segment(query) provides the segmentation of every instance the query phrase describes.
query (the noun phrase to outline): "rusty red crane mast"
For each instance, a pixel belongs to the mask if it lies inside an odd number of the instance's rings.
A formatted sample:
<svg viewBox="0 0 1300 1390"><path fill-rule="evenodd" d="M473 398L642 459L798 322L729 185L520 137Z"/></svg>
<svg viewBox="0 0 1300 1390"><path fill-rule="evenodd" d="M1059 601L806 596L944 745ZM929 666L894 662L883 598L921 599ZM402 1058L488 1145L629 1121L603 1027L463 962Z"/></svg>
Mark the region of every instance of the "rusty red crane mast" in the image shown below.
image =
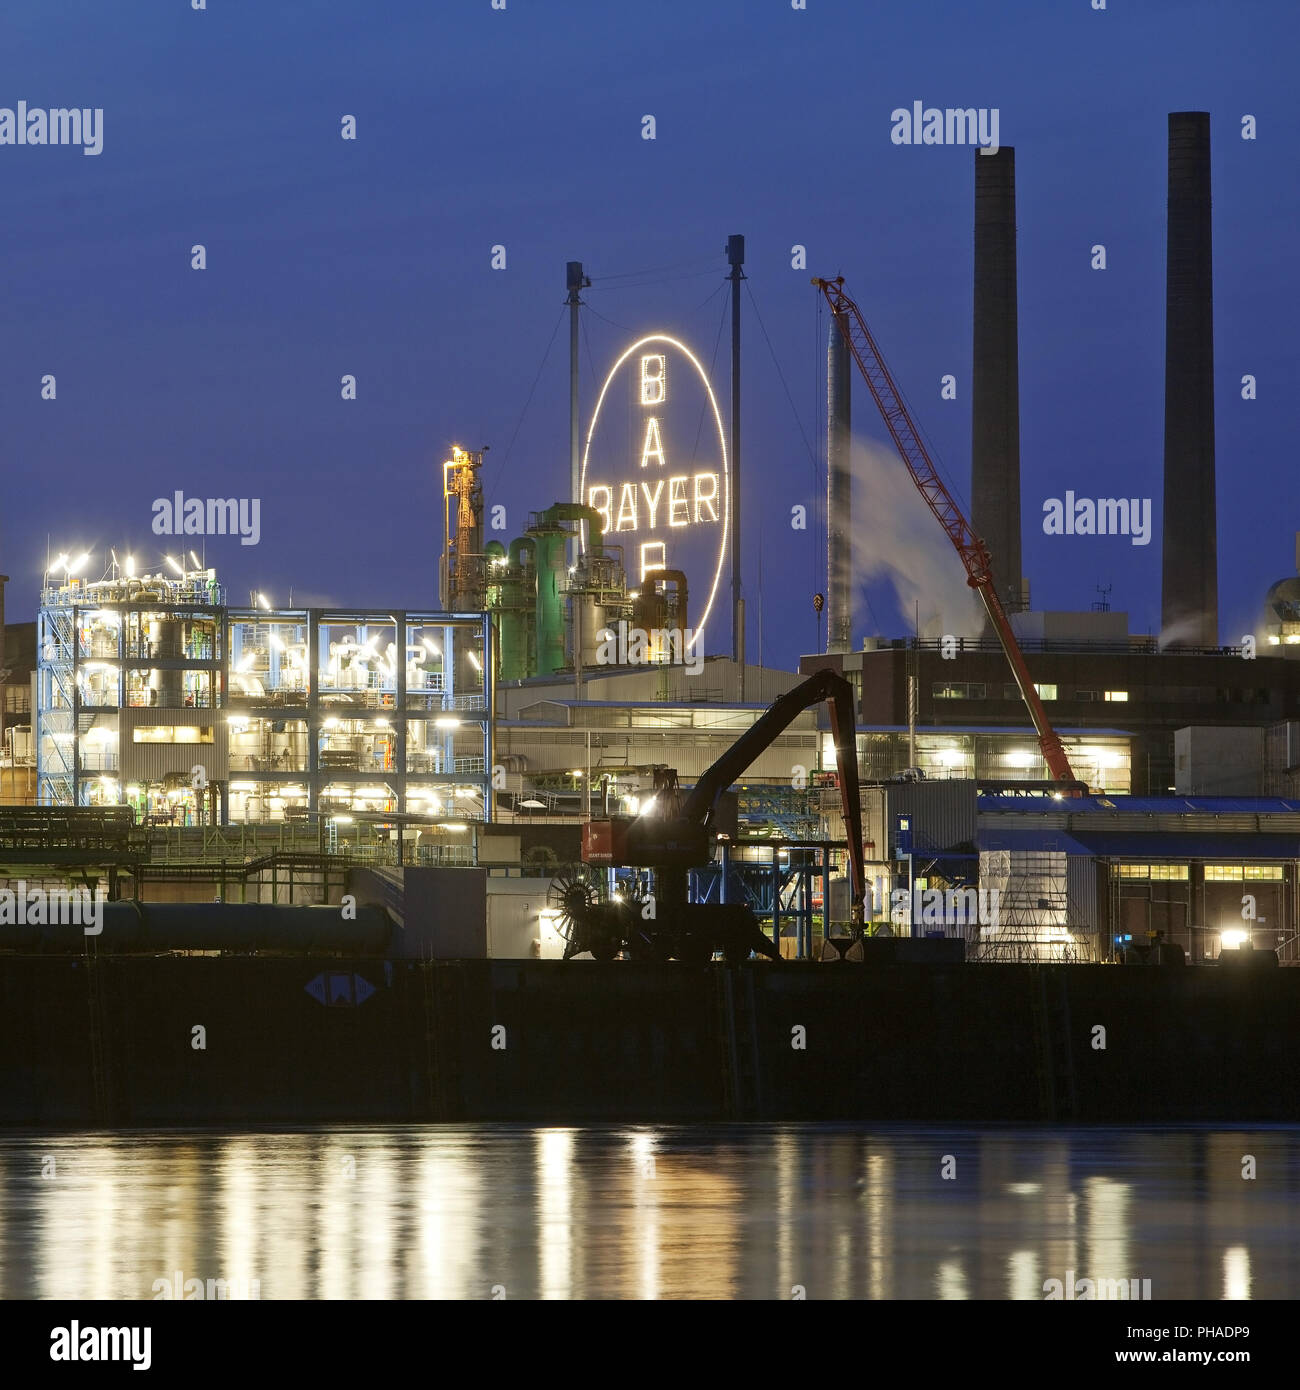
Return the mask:
<svg viewBox="0 0 1300 1390"><path fill-rule="evenodd" d="M1055 733L1033 683L993 579L989 553L944 484L926 450L879 349L855 301L845 292L843 276L830 280L814 278L813 283L823 292L840 330L892 438L919 492L946 532L967 571L967 583L978 592L1000 642L1034 726L1044 759L1053 780L1077 792L1079 788L1059 736Z"/></svg>

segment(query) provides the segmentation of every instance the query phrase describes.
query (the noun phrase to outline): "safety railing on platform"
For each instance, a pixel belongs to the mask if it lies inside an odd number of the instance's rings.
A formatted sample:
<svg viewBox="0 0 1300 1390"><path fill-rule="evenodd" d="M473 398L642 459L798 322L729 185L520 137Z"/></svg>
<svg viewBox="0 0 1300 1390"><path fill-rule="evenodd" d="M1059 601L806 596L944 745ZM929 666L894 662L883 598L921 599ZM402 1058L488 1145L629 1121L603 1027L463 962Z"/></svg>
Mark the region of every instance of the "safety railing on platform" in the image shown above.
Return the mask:
<svg viewBox="0 0 1300 1390"><path fill-rule="evenodd" d="M277 853L321 853L324 845L319 828L316 824L284 822L280 823L242 823L218 826L160 827L150 828L149 835L152 862L159 863L239 861Z"/></svg>

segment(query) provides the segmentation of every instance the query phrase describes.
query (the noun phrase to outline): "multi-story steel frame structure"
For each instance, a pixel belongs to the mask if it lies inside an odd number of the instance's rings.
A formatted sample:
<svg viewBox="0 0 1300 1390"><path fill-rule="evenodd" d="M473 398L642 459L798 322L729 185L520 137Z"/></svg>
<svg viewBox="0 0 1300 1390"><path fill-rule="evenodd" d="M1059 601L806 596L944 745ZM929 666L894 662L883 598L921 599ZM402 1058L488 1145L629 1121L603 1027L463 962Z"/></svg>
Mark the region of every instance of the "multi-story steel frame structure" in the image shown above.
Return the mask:
<svg viewBox="0 0 1300 1390"><path fill-rule="evenodd" d="M489 616L426 610L230 608L211 569L182 576L88 582L71 580L43 591L38 634L37 764L39 800L45 805L132 805L140 819L161 822L288 820L298 817L402 814L458 821L492 818L492 671Z"/></svg>

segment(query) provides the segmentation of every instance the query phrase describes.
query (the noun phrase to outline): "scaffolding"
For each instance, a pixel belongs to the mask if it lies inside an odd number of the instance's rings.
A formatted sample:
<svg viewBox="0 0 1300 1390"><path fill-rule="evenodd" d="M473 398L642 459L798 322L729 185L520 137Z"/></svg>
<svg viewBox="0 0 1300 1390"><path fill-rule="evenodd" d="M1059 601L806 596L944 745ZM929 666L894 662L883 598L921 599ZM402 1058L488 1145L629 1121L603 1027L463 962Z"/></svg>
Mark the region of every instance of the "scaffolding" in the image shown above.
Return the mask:
<svg viewBox="0 0 1300 1390"><path fill-rule="evenodd" d="M45 806L116 805L122 799L119 775L123 712L132 709L214 709L220 700L221 633L225 596L211 569L193 571L173 579L162 574L89 581L68 577L64 584L43 589L38 622L36 744L38 801Z"/></svg>
<svg viewBox="0 0 1300 1390"><path fill-rule="evenodd" d="M986 850L980 854L980 886L992 905L990 922L968 925L967 953L970 960L988 963L1078 963L1096 958L1091 926L1082 928L1072 925L1067 881L1068 857L1064 848L1047 847L1035 850Z"/></svg>

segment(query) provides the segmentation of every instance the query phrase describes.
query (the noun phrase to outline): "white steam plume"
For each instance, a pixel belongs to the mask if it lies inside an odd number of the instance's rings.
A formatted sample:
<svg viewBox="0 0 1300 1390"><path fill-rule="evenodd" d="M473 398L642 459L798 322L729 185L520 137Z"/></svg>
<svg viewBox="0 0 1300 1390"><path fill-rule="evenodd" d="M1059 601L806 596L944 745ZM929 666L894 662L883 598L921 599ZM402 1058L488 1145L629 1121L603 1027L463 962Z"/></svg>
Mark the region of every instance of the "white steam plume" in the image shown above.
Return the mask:
<svg viewBox="0 0 1300 1390"><path fill-rule="evenodd" d="M917 601L920 605L921 638L932 641L945 634L972 639L981 637L985 613L976 592L968 586L964 567L946 534L922 497L897 452L877 442L854 437L851 453L853 484L853 583L859 592L870 581L885 577L894 588L908 635L912 632Z"/></svg>

